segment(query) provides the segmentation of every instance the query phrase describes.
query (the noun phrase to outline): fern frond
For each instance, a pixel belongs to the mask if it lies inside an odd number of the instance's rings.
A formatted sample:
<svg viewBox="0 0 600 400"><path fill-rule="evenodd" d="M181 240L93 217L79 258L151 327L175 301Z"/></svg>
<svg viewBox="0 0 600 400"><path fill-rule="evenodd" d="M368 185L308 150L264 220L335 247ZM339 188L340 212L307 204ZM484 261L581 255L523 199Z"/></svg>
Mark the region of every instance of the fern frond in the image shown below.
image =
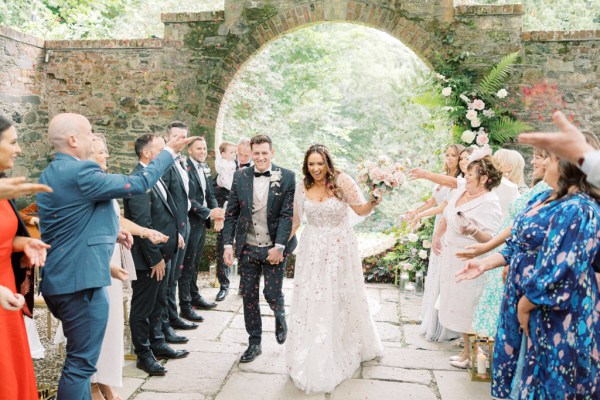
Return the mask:
<svg viewBox="0 0 600 400"><path fill-rule="evenodd" d="M491 69L487 76L482 79L479 85L480 92L484 95L488 95L495 94L500 89L501 89L508 78L519 55L519 52L515 52L505 56L498 64Z"/></svg>
<svg viewBox="0 0 600 400"><path fill-rule="evenodd" d="M507 116L504 116L499 119L491 124L490 125L490 137L496 142L504 143L515 137L519 134L526 131L531 130L531 127L525 123Z"/></svg>

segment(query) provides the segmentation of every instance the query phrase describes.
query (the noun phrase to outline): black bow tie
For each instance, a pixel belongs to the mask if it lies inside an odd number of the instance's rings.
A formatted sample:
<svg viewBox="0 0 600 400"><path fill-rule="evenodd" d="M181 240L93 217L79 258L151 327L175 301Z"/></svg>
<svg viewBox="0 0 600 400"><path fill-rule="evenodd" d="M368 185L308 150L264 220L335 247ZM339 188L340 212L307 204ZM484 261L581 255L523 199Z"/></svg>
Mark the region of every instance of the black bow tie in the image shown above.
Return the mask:
<svg viewBox="0 0 600 400"><path fill-rule="evenodd" d="M259 172L254 172L254 176L257 177L262 177L260 176L269 177L271 176L271 171L267 170L267 171L261 173Z"/></svg>
<svg viewBox="0 0 600 400"><path fill-rule="evenodd" d="M246 167L250 167L250 163L242 163L244 164L240 164L239 167L242 168Z"/></svg>

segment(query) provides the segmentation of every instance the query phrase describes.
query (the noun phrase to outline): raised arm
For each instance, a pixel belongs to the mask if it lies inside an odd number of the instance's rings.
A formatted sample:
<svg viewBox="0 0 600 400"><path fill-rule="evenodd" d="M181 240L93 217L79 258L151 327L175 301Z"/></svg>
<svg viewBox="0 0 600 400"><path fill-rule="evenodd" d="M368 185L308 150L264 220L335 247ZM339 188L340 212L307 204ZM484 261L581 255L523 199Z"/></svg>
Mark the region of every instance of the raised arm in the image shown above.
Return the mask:
<svg viewBox="0 0 600 400"><path fill-rule="evenodd" d="M411 179L426 179L437 184L449 187L454 190L458 186L456 177L431 172L421 168L415 168L408 172Z"/></svg>

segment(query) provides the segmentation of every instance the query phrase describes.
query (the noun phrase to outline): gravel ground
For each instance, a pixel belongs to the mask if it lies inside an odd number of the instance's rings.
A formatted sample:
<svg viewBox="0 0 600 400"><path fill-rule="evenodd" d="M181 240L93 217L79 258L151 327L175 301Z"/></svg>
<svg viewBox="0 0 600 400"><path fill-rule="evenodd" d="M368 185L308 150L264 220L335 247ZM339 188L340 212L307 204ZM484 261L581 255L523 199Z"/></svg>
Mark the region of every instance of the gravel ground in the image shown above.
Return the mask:
<svg viewBox="0 0 600 400"><path fill-rule="evenodd" d="M38 388L52 387L56 387L61 373L64 361L64 351L61 357L58 346L54 344L54 335L59 322L54 318L52 318L51 329L51 334L48 338L47 331L47 322L48 310L44 307L36 307L34 313L34 317L37 329L42 343L45 349L45 358L34 360L34 366ZM208 272L200 272L198 278L199 287L209 287ZM131 295L131 290L129 285L124 285L124 295L128 300L128 305ZM128 343L126 339L125 343L127 352Z"/></svg>

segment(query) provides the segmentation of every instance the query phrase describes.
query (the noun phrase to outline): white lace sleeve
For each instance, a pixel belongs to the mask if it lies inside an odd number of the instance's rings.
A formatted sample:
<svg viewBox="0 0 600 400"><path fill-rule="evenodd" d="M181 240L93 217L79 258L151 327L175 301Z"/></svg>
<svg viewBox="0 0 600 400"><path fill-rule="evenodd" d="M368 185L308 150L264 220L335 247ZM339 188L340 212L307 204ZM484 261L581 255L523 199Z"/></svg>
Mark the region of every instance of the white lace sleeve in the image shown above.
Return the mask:
<svg viewBox="0 0 600 400"><path fill-rule="evenodd" d="M367 203L365 197L357 183L348 175L344 173L340 173L337 178L336 182L341 191L342 195L342 200L349 205L361 205Z"/></svg>
<svg viewBox="0 0 600 400"><path fill-rule="evenodd" d="M344 173L340 173L337 178L336 182L342 193L342 201L348 204L347 212L349 223L352 227L364 221L365 217L363 216L359 216L350 206L362 205L367 202L364 195L356 182L348 175Z"/></svg>
<svg viewBox="0 0 600 400"><path fill-rule="evenodd" d="M301 224L304 212L303 207L304 203L305 193L304 183L301 179L297 184L294 196L293 223L299 225Z"/></svg>

